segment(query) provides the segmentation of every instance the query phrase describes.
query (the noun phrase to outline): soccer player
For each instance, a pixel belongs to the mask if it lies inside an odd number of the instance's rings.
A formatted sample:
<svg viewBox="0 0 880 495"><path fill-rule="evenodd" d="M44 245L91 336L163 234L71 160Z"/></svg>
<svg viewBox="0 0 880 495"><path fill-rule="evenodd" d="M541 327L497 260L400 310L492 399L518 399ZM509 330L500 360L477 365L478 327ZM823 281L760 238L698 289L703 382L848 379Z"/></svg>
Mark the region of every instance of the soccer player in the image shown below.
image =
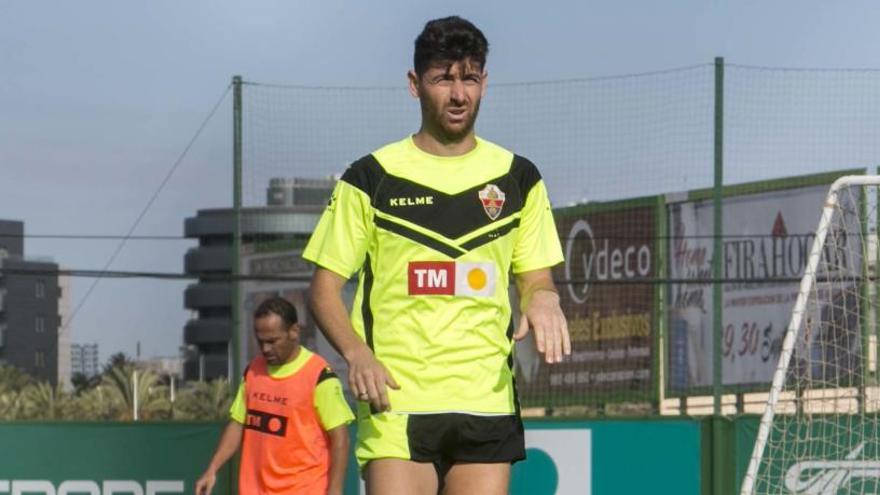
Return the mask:
<svg viewBox="0 0 880 495"><path fill-rule="evenodd" d="M349 445L347 426L354 418L344 398L340 381L321 357L300 346L296 308L286 300L276 297L263 302L254 312L254 330L261 354L249 364L230 410L231 419L222 436L208 467L195 486L196 495L209 495L216 481L216 472L243 444L239 476L239 494L271 494L342 495Z"/></svg>
<svg viewBox="0 0 880 495"><path fill-rule="evenodd" d="M408 73L409 90L421 105L421 126L418 132L355 161L343 175L302 256L316 264L310 303L320 327L348 362L350 387L359 400L356 454L370 494L507 494L512 463L525 458L523 428L514 384L513 355L514 340L523 339L531 328L547 363L558 363L570 350L568 331L549 268L563 260L545 186L537 169L530 161L474 135L474 122L487 87L486 56L489 45L480 30L459 16L429 21L415 42L414 69ZM345 281L359 271L359 282L350 319L340 296ZM522 316L515 327L507 291L511 271L520 297Z"/></svg>

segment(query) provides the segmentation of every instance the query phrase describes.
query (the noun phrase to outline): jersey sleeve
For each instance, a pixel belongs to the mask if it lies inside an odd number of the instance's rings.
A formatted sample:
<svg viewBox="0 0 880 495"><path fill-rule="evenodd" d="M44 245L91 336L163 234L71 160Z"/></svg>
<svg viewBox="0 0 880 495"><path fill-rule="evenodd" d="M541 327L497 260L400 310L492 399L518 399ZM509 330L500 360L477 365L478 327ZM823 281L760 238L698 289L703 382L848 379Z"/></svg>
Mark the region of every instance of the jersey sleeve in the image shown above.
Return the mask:
<svg viewBox="0 0 880 495"><path fill-rule="evenodd" d="M334 372L327 368L322 372L315 390L314 402L322 427L326 432L340 426L347 424L353 421L354 417L350 408L344 397L342 386L341 382Z"/></svg>
<svg viewBox="0 0 880 495"><path fill-rule="evenodd" d="M246 404L244 398L244 390L245 384L243 380L239 385L236 395L230 407L229 412L230 419L239 423L244 424L246 416Z"/></svg>
<svg viewBox="0 0 880 495"><path fill-rule="evenodd" d="M303 257L321 267L334 272L347 279L360 269L364 262L372 222L370 198L364 191L344 180L337 182L328 205L321 217L303 253Z"/></svg>
<svg viewBox="0 0 880 495"><path fill-rule="evenodd" d="M514 274L553 266L563 261L562 250L546 188L543 180L538 180L531 188L527 195L522 211L519 231L512 259L512 270Z"/></svg>

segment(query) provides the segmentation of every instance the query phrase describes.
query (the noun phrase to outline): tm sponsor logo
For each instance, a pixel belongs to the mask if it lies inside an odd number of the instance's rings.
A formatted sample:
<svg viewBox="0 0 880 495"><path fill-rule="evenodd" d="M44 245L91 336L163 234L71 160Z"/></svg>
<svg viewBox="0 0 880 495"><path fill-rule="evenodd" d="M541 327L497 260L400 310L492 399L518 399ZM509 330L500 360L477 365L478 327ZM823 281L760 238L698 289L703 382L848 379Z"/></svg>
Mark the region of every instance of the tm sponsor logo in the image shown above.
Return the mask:
<svg viewBox="0 0 880 495"><path fill-rule="evenodd" d="M856 481L866 485L877 486L880 479L880 460L857 460L864 448L864 441L847 455L845 459L840 461L818 460L812 460L796 463L789 468L785 477L785 486L791 493L799 495L836 495L842 488Z"/></svg>

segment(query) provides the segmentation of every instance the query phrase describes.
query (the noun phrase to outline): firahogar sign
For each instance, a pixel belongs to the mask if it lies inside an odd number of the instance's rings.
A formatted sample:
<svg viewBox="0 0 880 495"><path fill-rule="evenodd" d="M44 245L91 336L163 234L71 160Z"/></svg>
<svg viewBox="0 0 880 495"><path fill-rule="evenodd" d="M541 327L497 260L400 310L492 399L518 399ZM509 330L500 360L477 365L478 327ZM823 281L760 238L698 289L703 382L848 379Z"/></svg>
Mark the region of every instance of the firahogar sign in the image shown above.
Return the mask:
<svg viewBox="0 0 880 495"><path fill-rule="evenodd" d="M672 394L690 393L695 389L711 387L713 383L714 316L713 295L713 259L721 258L722 278L731 282L721 285L721 376L723 385L737 387L762 387L770 382L780 354L784 332L788 325L799 287L795 280L803 275L824 199L834 175L809 180L793 178L783 185L754 185L754 191L728 195L723 200L722 224L723 228L722 251L716 254L714 247L714 210L712 198L672 200L667 206L669 236L667 250L670 283L668 287L668 389ZM829 263L845 266L852 261L846 258L846 250L859 250L857 245L844 249L826 252L825 256L838 257ZM860 349L848 349L847 359L858 359ZM802 187L791 187L799 182L807 182ZM828 301L837 294L828 294Z"/></svg>

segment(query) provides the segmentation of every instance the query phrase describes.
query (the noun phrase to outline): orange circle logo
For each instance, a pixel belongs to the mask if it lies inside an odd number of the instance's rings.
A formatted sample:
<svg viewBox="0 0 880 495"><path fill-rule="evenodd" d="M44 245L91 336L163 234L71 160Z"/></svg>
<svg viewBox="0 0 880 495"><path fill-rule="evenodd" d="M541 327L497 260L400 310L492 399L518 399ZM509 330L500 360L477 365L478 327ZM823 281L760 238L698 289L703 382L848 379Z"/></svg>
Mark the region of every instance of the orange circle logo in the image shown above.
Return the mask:
<svg viewBox="0 0 880 495"><path fill-rule="evenodd" d="M267 429L271 432L276 433L280 431L282 426L282 425L281 421L277 418L271 418L268 422Z"/></svg>
<svg viewBox="0 0 880 495"><path fill-rule="evenodd" d="M487 281L487 277L485 272L480 268L473 268L468 272L467 277L468 284L471 289L476 290L482 290L486 285Z"/></svg>

